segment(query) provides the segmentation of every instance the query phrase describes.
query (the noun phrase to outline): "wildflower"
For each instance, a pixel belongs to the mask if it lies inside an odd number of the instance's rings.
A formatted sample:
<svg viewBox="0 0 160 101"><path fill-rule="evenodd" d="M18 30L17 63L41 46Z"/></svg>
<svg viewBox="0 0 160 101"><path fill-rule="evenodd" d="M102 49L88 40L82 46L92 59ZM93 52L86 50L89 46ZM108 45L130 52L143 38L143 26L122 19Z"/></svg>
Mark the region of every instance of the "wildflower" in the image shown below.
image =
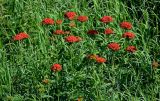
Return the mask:
<svg viewBox="0 0 160 101"><path fill-rule="evenodd" d="M71 36L66 37L65 40L66 41L71 43L76 42L78 42L82 40L80 37L71 35Z"/></svg>
<svg viewBox="0 0 160 101"><path fill-rule="evenodd" d="M13 40L17 41L18 40L22 40L30 37L29 36L27 33L22 32L18 34L17 33L14 37L13 35Z"/></svg>
<svg viewBox="0 0 160 101"><path fill-rule="evenodd" d="M120 45L118 43L114 42L113 42L109 44L108 43L108 48L112 49L114 51L118 51L120 49Z"/></svg>
<svg viewBox="0 0 160 101"><path fill-rule="evenodd" d="M42 22L43 24L48 25L53 25L54 23L54 19L50 18L44 18Z"/></svg>
<svg viewBox="0 0 160 101"><path fill-rule="evenodd" d="M110 16L104 16L99 20L104 23L108 23L113 21L113 18Z"/></svg>
<svg viewBox="0 0 160 101"><path fill-rule="evenodd" d="M64 31L62 30L56 30L54 33L54 34L59 35L64 34Z"/></svg>
<svg viewBox="0 0 160 101"><path fill-rule="evenodd" d="M61 71L62 70L62 66L59 64L54 64L51 66L51 70L55 72L57 71Z"/></svg>
<svg viewBox="0 0 160 101"><path fill-rule="evenodd" d="M131 32L126 32L121 36L124 38L133 39L135 36L135 34Z"/></svg>
<svg viewBox="0 0 160 101"><path fill-rule="evenodd" d="M104 32L104 34L110 35L108 34L113 34L113 30L110 28L106 28Z"/></svg>
<svg viewBox="0 0 160 101"><path fill-rule="evenodd" d="M125 22L121 22L120 25L121 28L127 29L129 29L127 30L132 29L132 24L129 22L123 21Z"/></svg>
<svg viewBox="0 0 160 101"><path fill-rule="evenodd" d="M75 27L76 26L74 22L70 22L69 25L71 27Z"/></svg>
<svg viewBox="0 0 160 101"><path fill-rule="evenodd" d="M67 34L70 34L70 31L66 31L63 33Z"/></svg>
<svg viewBox="0 0 160 101"><path fill-rule="evenodd" d="M62 25L63 20L56 20L56 24L60 25L61 23Z"/></svg>
<svg viewBox="0 0 160 101"><path fill-rule="evenodd" d="M98 31L96 30L90 30L86 33L92 35L98 34Z"/></svg>
<svg viewBox="0 0 160 101"><path fill-rule="evenodd" d="M97 57L96 60L97 63L102 63L106 62L106 59L102 57Z"/></svg>
<svg viewBox="0 0 160 101"><path fill-rule="evenodd" d="M45 79L41 81L44 83L47 84L49 83L49 80L47 79Z"/></svg>
<svg viewBox="0 0 160 101"><path fill-rule="evenodd" d="M96 60L97 57L98 59L98 55L92 54L88 55L87 57L90 59Z"/></svg>
<svg viewBox="0 0 160 101"><path fill-rule="evenodd" d="M158 62L154 60L152 64L153 69L156 69L159 65L159 63Z"/></svg>
<svg viewBox="0 0 160 101"><path fill-rule="evenodd" d="M97 55L93 54L91 54L87 56L89 59L94 60L98 63L102 63L106 62L106 59Z"/></svg>
<svg viewBox="0 0 160 101"><path fill-rule="evenodd" d="M84 99L81 97L79 97L77 101L82 101Z"/></svg>
<svg viewBox="0 0 160 101"><path fill-rule="evenodd" d="M76 19L81 22L86 22L88 19L88 17L86 16L80 16Z"/></svg>
<svg viewBox="0 0 160 101"><path fill-rule="evenodd" d="M66 12L65 15L65 17L69 19L69 20L73 20L76 16L76 13L74 12Z"/></svg>
<svg viewBox="0 0 160 101"><path fill-rule="evenodd" d="M137 50L135 46L128 46L126 49L126 51L134 53L132 52L135 52Z"/></svg>

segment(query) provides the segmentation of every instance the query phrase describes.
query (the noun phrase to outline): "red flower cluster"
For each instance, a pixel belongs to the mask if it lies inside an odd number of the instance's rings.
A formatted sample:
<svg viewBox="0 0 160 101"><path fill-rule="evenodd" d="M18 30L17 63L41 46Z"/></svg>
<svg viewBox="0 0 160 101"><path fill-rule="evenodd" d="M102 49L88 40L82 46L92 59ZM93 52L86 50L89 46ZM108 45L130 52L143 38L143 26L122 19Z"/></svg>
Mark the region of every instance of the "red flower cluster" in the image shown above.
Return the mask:
<svg viewBox="0 0 160 101"><path fill-rule="evenodd" d="M90 30L86 33L92 35L98 34L98 31L96 30Z"/></svg>
<svg viewBox="0 0 160 101"><path fill-rule="evenodd" d="M62 25L63 20L56 20L56 24L60 25L61 23Z"/></svg>
<svg viewBox="0 0 160 101"><path fill-rule="evenodd" d="M106 35L113 34L114 33L112 29L110 28L106 28L104 32L104 34L108 34Z"/></svg>
<svg viewBox="0 0 160 101"><path fill-rule="evenodd" d="M125 22L121 22L120 25L121 28L127 29L129 29L127 30L132 29L132 24L129 22L123 21Z"/></svg>
<svg viewBox="0 0 160 101"><path fill-rule="evenodd" d="M99 55L92 54L87 56L89 59L95 60L97 63L102 63L106 62L106 59L102 57L97 56Z"/></svg>
<svg viewBox="0 0 160 101"><path fill-rule="evenodd" d="M113 21L113 18L110 16L104 16L99 20L104 23L108 23Z"/></svg>
<svg viewBox="0 0 160 101"><path fill-rule="evenodd" d="M67 42L71 43L78 42L82 40L80 37L71 35L71 36L66 37L65 40Z"/></svg>
<svg viewBox="0 0 160 101"><path fill-rule="evenodd" d="M42 23L46 25L53 25L54 23L54 19L50 18L47 18L43 19Z"/></svg>
<svg viewBox="0 0 160 101"><path fill-rule="evenodd" d="M109 44L108 43L108 48L112 49L114 51L118 51L120 49L120 45L118 43L114 42L113 42Z"/></svg>
<svg viewBox="0 0 160 101"><path fill-rule="evenodd" d="M104 58L94 54L92 54L88 56L88 58L97 62L98 63L105 63L107 60ZM71 43L78 42L82 40L81 37L72 35L65 37L65 41ZM109 43L107 47L112 50L115 51L117 51L121 49L120 44L119 44L115 42L111 42L113 43ZM24 39L29 38L29 35L26 33L23 32L18 34L13 37L14 40L20 40ZM75 19L77 15L76 12L67 12L63 15L70 20L73 20ZM120 27L126 29L132 29L132 24L129 22L124 21L120 23ZM104 23L108 23L107 24L113 21L113 18L110 16L102 16L104 17L100 18L100 21ZM50 69L55 72L60 71L62 70L62 66L61 65L56 63L57 64L53 64ZM43 24L48 25L53 25L54 23L54 19L50 18L44 18L42 21ZM131 32L126 32L121 36L124 38L133 39L135 36L135 34ZM66 34L70 34L70 31L56 30L56 31L52 33L58 35ZM88 16L78 16L77 20L81 22L86 22L88 20ZM125 50L132 53L136 51L137 50L135 46L128 46ZM107 28L104 30L104 34L105 34L109 35L114 33L114 32L111 28ZM99 32L96 30L88 30L87 34L94 35L98 34ZM63 20L59 19L60 20L56 20L56 24L58 25L62 24ZM72 21L69 24L70 27L74 27L76 26L74 22ZM49 82L46 80L42 81L45 82Z"/></svg>
<svg viewBox="0 0 160 101"><path fill-rule="evenodd" d="M65 17L69 19L69 20L73 20L76 16L77 14L74 12L66 12L65 15Z"/></svg>
<svg viewBox="0 0 160 101"><path fill-rule="evenodd" d="M134 53L132 52L135 52L137 50L135 46L128 46L126 49L126 51Z"/></svg>
<svg viewBox="0 0 160 101"><path fill-rule="evenodd" d="M97 63L102 63L106 62L106 59L102 57L97 57L96 60Z"/></svg>
<svg viewBox="0 0 160 101"><path fill-rule="evenodd" d="M56 30L54 33L54 34L59 35L64 34L64 31L62 30Z"/></svg>
<svg viewBox="0 0 160 101"><path fill-rule="evenodd" d="M135 34L131 32L127 32L123 34L122 37L124 38L133 39L135 36Z"/></svg>
<svg viewBox="0 0 160 101"><path fill-rule="evenodd" d="M54 64L51 66L51 70L55 72L60 71L62 70L62 66L59 64Z"/></svg>
<svg viewBox="0 0 160 101"><path fill-rule="evenodd" d="M86 16L80 16L76 19L81 22L86 22L88 19L88 17Z"/></svg>
<svg viewBox="0 0 160 101"><path fill-rule="evenodd" d="M17 33L14 37L13 35L13 40L17 41L18 40L22 40L30 37L29 36L27 33L22 32L18 34Z"/></svg>

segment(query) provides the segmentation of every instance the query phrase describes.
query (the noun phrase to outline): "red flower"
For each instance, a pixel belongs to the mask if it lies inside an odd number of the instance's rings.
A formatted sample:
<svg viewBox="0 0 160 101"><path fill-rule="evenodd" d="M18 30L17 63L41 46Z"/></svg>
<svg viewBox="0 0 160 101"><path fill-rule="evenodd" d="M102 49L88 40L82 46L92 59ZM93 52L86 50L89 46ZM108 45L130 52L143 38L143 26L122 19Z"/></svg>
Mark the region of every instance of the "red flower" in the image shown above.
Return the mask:
<svg viewBox="0 0 160 101"><path fill-rule="evenodd" d="M126 51L134 53L132 52L135 52L137 50L135 46L128 46L126 49Z"/></svg>
<svg viewBox="0 0 160 101"><path fill-rule="evenodd" d="M78 42L82 40L80 37L71 35L71 36L66 37L65 40L66 41L71 43L76 42Z"/></svg>
<svg viewBox="0 0 160 101"><path fill-rule="evenodd" d="M74 12L66 12L65 15L65 17L69 19L69 20L73 20L76 16L76 13Z"/></svg>
<svg viewBox="0 0 160 101"><path fill-rule="evenodd" d="M90 30L86 33L92 35L98 34L98 31L96 30Z"/></svg>
<svg viewBox="0 0 160 101"><path fill-rule="evenodd" d="M53 33L59 35L61 34L64 34L64 31L62 30L57 30Z"/></svg>
<svg viewBox="0 0 160 101"><path fill-rule="evenodd" d="M113 21L113 18L110 16L104 16L99 20L104 23L108 23Z"/></svg>
<svg viewBox="0 0 160 101"><path fill-rule="evenodd" d="M14 37L13 35L13 40L17 41L18 40L22 40L30 37L29 36L27 33L22 32L18 34L17 33Z"/></svg>
<svg viewBox="0 0 160 101"><path fill-rule="evenodd" d="M135 36L135 34L131 32L127 32L123 34L122 37L124 38L133 39Z"/></svg>
<svg viewBox="0 0 160 101"><path fill-rule="evenodd" d="M110 28L106 28L104 34L109 34L107 35L112 34L113 34L113 30Z"/></svg>
<svg viewBox="0 0 160 101"><path fill-rule="evenodd" d="M120 49L120 45L118 43L114 42L109 44L108 43L108 48L113 49L111 50L118 51Z"/></svg>
<svg viewBox="0 0 160 101"><path fill-rule="evenodd" d="M51 18L47 18L43 19L42 23L48 25L53 25L54 24L54 20Z"/></svg>
<svg viewBox="0 0 160 101"><path fill-rule="evenodd" d="M57 71L61 71L62 70L62 66L59 64L54 64L51 66L51 70L55 72Z"/></svg>
<svg viewBox="0 0 160 101"><path fill-rule="evenodd" d="M125 22L121 22L120 25L121 28L127 29L129 29L127 30L132 29L132 24L129 22L123 21Z"/></svg>
<svg viewBox="0 0 160 101"><path fill-rule="evenodd" d="M106 59L102 57L98 57L100 56L93 54L91 54L87 56L89 59L94 60L99 63L103 63L106 62Z"/></svg>
<svg viewBox="0 0 160 101"><path fill-rule="evenodd" d="M87 21L88 19L88 17L86 16L79 16L77 19L78 21L83 22Z"/></svg>
<svg viewBox="0 0 160 101"><path fill-rule="evenodd" d="M107 62L106 61L106 59L101 57L97 57L96 60L96 62L101 63Z"/></svg>
<svg viewBox="0 0 160 101"><path fill-rule="evenodd" d="M63 20L56 20L56 24L60 25L61 23L62 25Z"/></svg>

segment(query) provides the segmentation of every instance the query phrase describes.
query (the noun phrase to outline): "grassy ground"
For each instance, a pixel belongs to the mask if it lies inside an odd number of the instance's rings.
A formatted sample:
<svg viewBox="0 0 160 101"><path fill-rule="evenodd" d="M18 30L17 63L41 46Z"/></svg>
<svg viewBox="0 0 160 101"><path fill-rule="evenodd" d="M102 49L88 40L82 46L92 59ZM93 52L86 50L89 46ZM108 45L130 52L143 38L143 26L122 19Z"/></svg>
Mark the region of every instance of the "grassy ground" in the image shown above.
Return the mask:
<svg viewBox="0 0 160 101"><path fill-rule="evenodd" d="M159 4L159 1L138 1L142 3L131 2L123 2L119 0L47 0L0 0L0 20L1 24L0 29L0 100L5 101L9 100L14 101L72 101L76 100L80 97L87 101L127 101L125 100L134 101L155 101L160 99L160 73L159 68L152 66L153 61L160 62L160 45L159 22L158 11L154 9L156 5L151 9L154 4ZM78 13L78 15L84 15L89 16L89 21L82 24L82 23L75 21L76 27L71 29L68 25L69 21L63 17L65 11L74 11ZM82 36L83 41L76 43L70 45L64 41L64 36L58 36L52 35L52 31L57 29L70 30L73 35ZM120 38L124 31L119 27L119 23L124 20L131 21L134 27L131 31L136 34L136 38L130 42ZM94 37L90 37L85 33L90 29L96 29L101 31L110 25L115 31L117 35L106 36L101 33ZM50 17L56 19L63 19L64 21L61 26L41 26L41 20L46 17ZM94 62L85 59L86 55L91 54L97 54L106 58L107 62L102 64L98 64ZM13 41L12 36L20 32L27 32L30 36L30 38L22 41ZM121 44L121 50L117 52L113 52L107 49L106 48L107 44L113 41ZM107 25L99 22L99 18L105 15L109 15L114 18L114 22ZM50 72L50 68L54 62L62 64L62 71L56 74ZM126 45L135 45L138 49L135 53L131 54L124 51ZM45 84L41 81L48 78L49 83ZM151 5L150 10L149 5Z"/></svg>

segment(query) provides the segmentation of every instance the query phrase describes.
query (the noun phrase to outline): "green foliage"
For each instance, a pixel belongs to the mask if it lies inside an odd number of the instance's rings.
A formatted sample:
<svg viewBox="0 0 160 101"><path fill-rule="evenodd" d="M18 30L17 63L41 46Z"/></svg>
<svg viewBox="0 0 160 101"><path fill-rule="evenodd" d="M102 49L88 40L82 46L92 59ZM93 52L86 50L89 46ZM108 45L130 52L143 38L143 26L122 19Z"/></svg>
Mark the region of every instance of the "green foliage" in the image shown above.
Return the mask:
<svg viewBox="0 0 160 101"><path fill-rule="evenodd" d="M145 0L130 0L127 2L123 2L120 0L0 0L0 57L0 100L9 101L62 101L72 101L76 100L80 97L87 101L124 101L128 100L133 101L155 101L160 99L160 73L159 68L155 69L152 68L152 64L153 60L160 61L160 56L159 23L159 15L157 6L160 1L152 0L149 1ZM76 22L76 27L72 28L68 27L69 21L64 18L64 11L74 11L79 14L89 16L89 21L83 24ZM71 30L72 34L82 37L83 41L79 42L80 43L69 44L64 41L64 36L58 36L52 35L53 30L57 29ZM136 35L135 39L130 42L120 38L124 32L119 26L119 23L124 20L132 22L134 26L132 30ZM112 27L115 31L117 35L105 36L101 33L95 37L90 37L85 33L90 29L97 29L101 31L108 26ZM40 23L44 17L50 17L56 19L63 19L64 23L60 26L44 26ZM107 59L107 63L100 64L87 60L85 56L92 53L100 55ZM113 52L106 49L106 45L111 41L119 42L122 49L118 52ZM20 32L27 32L30 36L30 38L22 41L13 41L12 36ZM114 18L114 22L107 25L99 22L99 18L105 15L110 15ZM50 72L50 68L54 62L62 64L62 71L57 73ZM139 48L136 53L132 54L124 51L126 45L134 45ZM42 81L47 79L49 80L47 84Z"/></svg>

